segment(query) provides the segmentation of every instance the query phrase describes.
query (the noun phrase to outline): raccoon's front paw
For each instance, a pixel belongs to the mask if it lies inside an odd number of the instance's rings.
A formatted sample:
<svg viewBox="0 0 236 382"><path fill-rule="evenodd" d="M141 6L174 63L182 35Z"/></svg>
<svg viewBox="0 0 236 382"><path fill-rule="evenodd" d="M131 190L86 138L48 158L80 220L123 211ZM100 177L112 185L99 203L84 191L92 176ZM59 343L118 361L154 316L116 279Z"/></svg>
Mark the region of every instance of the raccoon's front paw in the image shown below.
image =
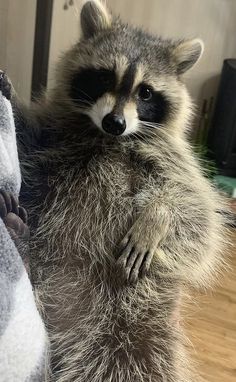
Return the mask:
<svg viewBox="0 0 236 382"><path fill-rule="evenodd" d="M12 239L16 242L21 238L29 238L29 229L27 225L27 215L26 210L18 205L18 201L16 197L12 193L4 191L0 191L0 216L4 222L9 232Z"/></svg>
<svg viewBox="0 0 236 382"><path fill-rule="evenodd" d="M135 224L124 238L121 243L121 250L120 255L117 261L117 265L122 271L126 281L130 283L135 283L139 280L137 279L145 276L149 270L153 256L157 249L159 241L157 239L153 240L150 234L144 232L146 227L140 232L140 227Z"/></svg>
<svg viewBox="0 0 236 382"><path fill-rule="evenodd" d="M0 89L2 92L3 96L4 96L9 100L11 100L12 92L12 86L10 81L7 76L4 72L0 70Z"/></svg>

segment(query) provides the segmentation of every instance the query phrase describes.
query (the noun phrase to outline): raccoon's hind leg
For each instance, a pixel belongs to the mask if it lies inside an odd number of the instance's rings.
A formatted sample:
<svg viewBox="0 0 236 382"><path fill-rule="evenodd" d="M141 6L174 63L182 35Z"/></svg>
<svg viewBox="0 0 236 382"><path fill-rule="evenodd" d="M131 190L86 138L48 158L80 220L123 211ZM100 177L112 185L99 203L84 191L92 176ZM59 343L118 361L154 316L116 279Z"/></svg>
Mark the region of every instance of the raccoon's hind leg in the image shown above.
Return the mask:
<svg viewBox="0 0 236 382"><path fill-rule="evenodd" d="M25 239L29 237L29 229L27 225L27 214L25 209L18 204L18 200L12 193L5 191L0 191L0 216L4 222L8 230L11 237L17 245L20 239Z"/></svg>

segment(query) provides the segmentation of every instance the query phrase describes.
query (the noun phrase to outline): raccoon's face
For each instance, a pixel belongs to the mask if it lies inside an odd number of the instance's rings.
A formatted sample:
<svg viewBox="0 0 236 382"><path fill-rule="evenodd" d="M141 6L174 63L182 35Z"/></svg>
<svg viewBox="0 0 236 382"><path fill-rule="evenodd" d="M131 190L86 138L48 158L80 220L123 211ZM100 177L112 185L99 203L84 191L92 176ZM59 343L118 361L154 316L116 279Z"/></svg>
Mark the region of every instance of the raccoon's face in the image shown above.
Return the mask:
<svg viewBox="0 0 236 382"><path fill-rule="evenodd" d="M164 92L156 89L152 82L141 78L141 64L127 62L121 70L119 66L119 58L117 57L112 67L108 69L106 66L98 68L92 67L81 70L75 74L71 84L71 89L70 96L84 114L88 115L94 124L105 133L117 136L131 134L137 132L142 129L141 122L145 123L152 122L157 124L164 123L171 111L171 104Z"/></svg>
<svg viewBox="0 0 236 382"><path fill-rule="evenodd" d="M81 11L82 40L66 55L63 63L64 75L66 98L72 114L81 113L89 117L91 124L106 134L120 136L142 133L155 128L173 128L177 129L188 121L191 110L191 102L187 92L180 78L183 73L197 62L202 52L203 46L200 40L173 42L169 40L162 40L123 24L117 19L113 20L108 12L100 2L94 0L86 2Z"/></svg>

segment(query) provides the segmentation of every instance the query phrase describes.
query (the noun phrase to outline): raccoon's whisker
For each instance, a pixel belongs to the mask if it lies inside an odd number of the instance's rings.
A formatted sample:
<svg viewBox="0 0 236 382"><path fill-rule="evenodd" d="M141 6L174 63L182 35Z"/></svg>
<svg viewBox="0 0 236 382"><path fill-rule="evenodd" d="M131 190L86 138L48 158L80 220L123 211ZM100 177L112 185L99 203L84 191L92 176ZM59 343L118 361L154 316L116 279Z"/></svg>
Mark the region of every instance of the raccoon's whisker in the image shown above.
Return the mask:
<svg viewBox="0 0 236 382"><path fill-rule="evenodd" d="M88 96L88 100L89 98L92 102L93 100L87 93L80 89L81 94L82 92L87 98Z"/></svg>
<svg viewBox="0 0 236 382"><path fill-rule="evenodd" d="M154 127L165 126L163 124L155 122L146 121L142 121L143 126L144 125L146 125L156 128Z"/></svg>
<svg viewBox="0 0 236 382"><path fill-rule="evenodd" d="M146 134L142 132L136 132L132 135L139 139L145 142L145 143L149 143L148 140L149 138L153 138L153 136L149 136Z"/></svg>
<svg viewBox="0 0 236 382"><path fill-rule="evenodd" d="M159 123L144 121L142 121L142 124L145 126L150 127L155 129L158 128L164 127L164 125Z"/></svg>
<svg viewBox="0 0 236 382"><path fill-rule="evenodd" d="M69 100L70 101L72 101L76 103L83 104L91 106L95 105L94 104L94 102L92 98L89 99L91 100L84 100L77 98L70 97ZM64 102L68 103L68 98L64 97L65 98L61 97L60 96L60 101L66 101ZM85 96L89 97L88 95Z"/></svg>
<svg viewBox="0 0 236 382"><path fill-rule="evenodd" d="M140 133L144 135L145 136L149 136L153 137L156 136L156 129L148 129L148 130L146 129L140 132Z"/></svg>
<svg viewBox="0 0 236 382"><path fill-rule="evenodd" d="M78 102L77 107L80 108L85 108L93 106L93 104L89 102L74 100L74 102Z"/></svg>
<svg viewBox="0 0 236 382"><path fill-rule="evenodd" d="M150 138L151 139L156 137L156 131L158 130L154 129L148 129L142 130L142 127L145 126L141 124L140 126L140 130L133 135L137 136L143 140L147 140L147 138Z"/></svg>
<svg viewBox="0 0 236 382"><path fill-rule="evenodd" d="M77 99L70 98L70 101L74 102L78 108L80 108L88 106L90 107L93 106L93 103L92 103L88 101L81 101ZM65 99L64 101L68 102L69 101ZM62 101L63 103L63 99L59 99Z"/></svg>

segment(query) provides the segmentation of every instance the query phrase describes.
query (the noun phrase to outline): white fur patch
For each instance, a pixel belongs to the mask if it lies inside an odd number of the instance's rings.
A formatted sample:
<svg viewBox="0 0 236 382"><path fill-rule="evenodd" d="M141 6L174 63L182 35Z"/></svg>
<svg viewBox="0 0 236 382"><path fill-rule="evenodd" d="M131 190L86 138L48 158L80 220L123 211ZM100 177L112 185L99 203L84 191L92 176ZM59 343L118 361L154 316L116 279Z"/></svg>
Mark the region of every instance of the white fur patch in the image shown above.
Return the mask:
<svg viewBox="0 0 236 382"><path fill-rule="evenodd" d="M134 102L130 102L125 105L124 111L124 115L126 123L126 129L123 135L128 135L137 132L138 130L139 121L137 111L136 106Z"/></svg>
<svg viewBox="0 0 236 382"><path fill-rule="evenodd" d="M98 128L104 132L102 125L103 118L112 111L115 105L115 98L109 94L105 94L103 97L99 98L97 102L92 106L90 110L86 111L86 113L91 119Z"/></svg>

